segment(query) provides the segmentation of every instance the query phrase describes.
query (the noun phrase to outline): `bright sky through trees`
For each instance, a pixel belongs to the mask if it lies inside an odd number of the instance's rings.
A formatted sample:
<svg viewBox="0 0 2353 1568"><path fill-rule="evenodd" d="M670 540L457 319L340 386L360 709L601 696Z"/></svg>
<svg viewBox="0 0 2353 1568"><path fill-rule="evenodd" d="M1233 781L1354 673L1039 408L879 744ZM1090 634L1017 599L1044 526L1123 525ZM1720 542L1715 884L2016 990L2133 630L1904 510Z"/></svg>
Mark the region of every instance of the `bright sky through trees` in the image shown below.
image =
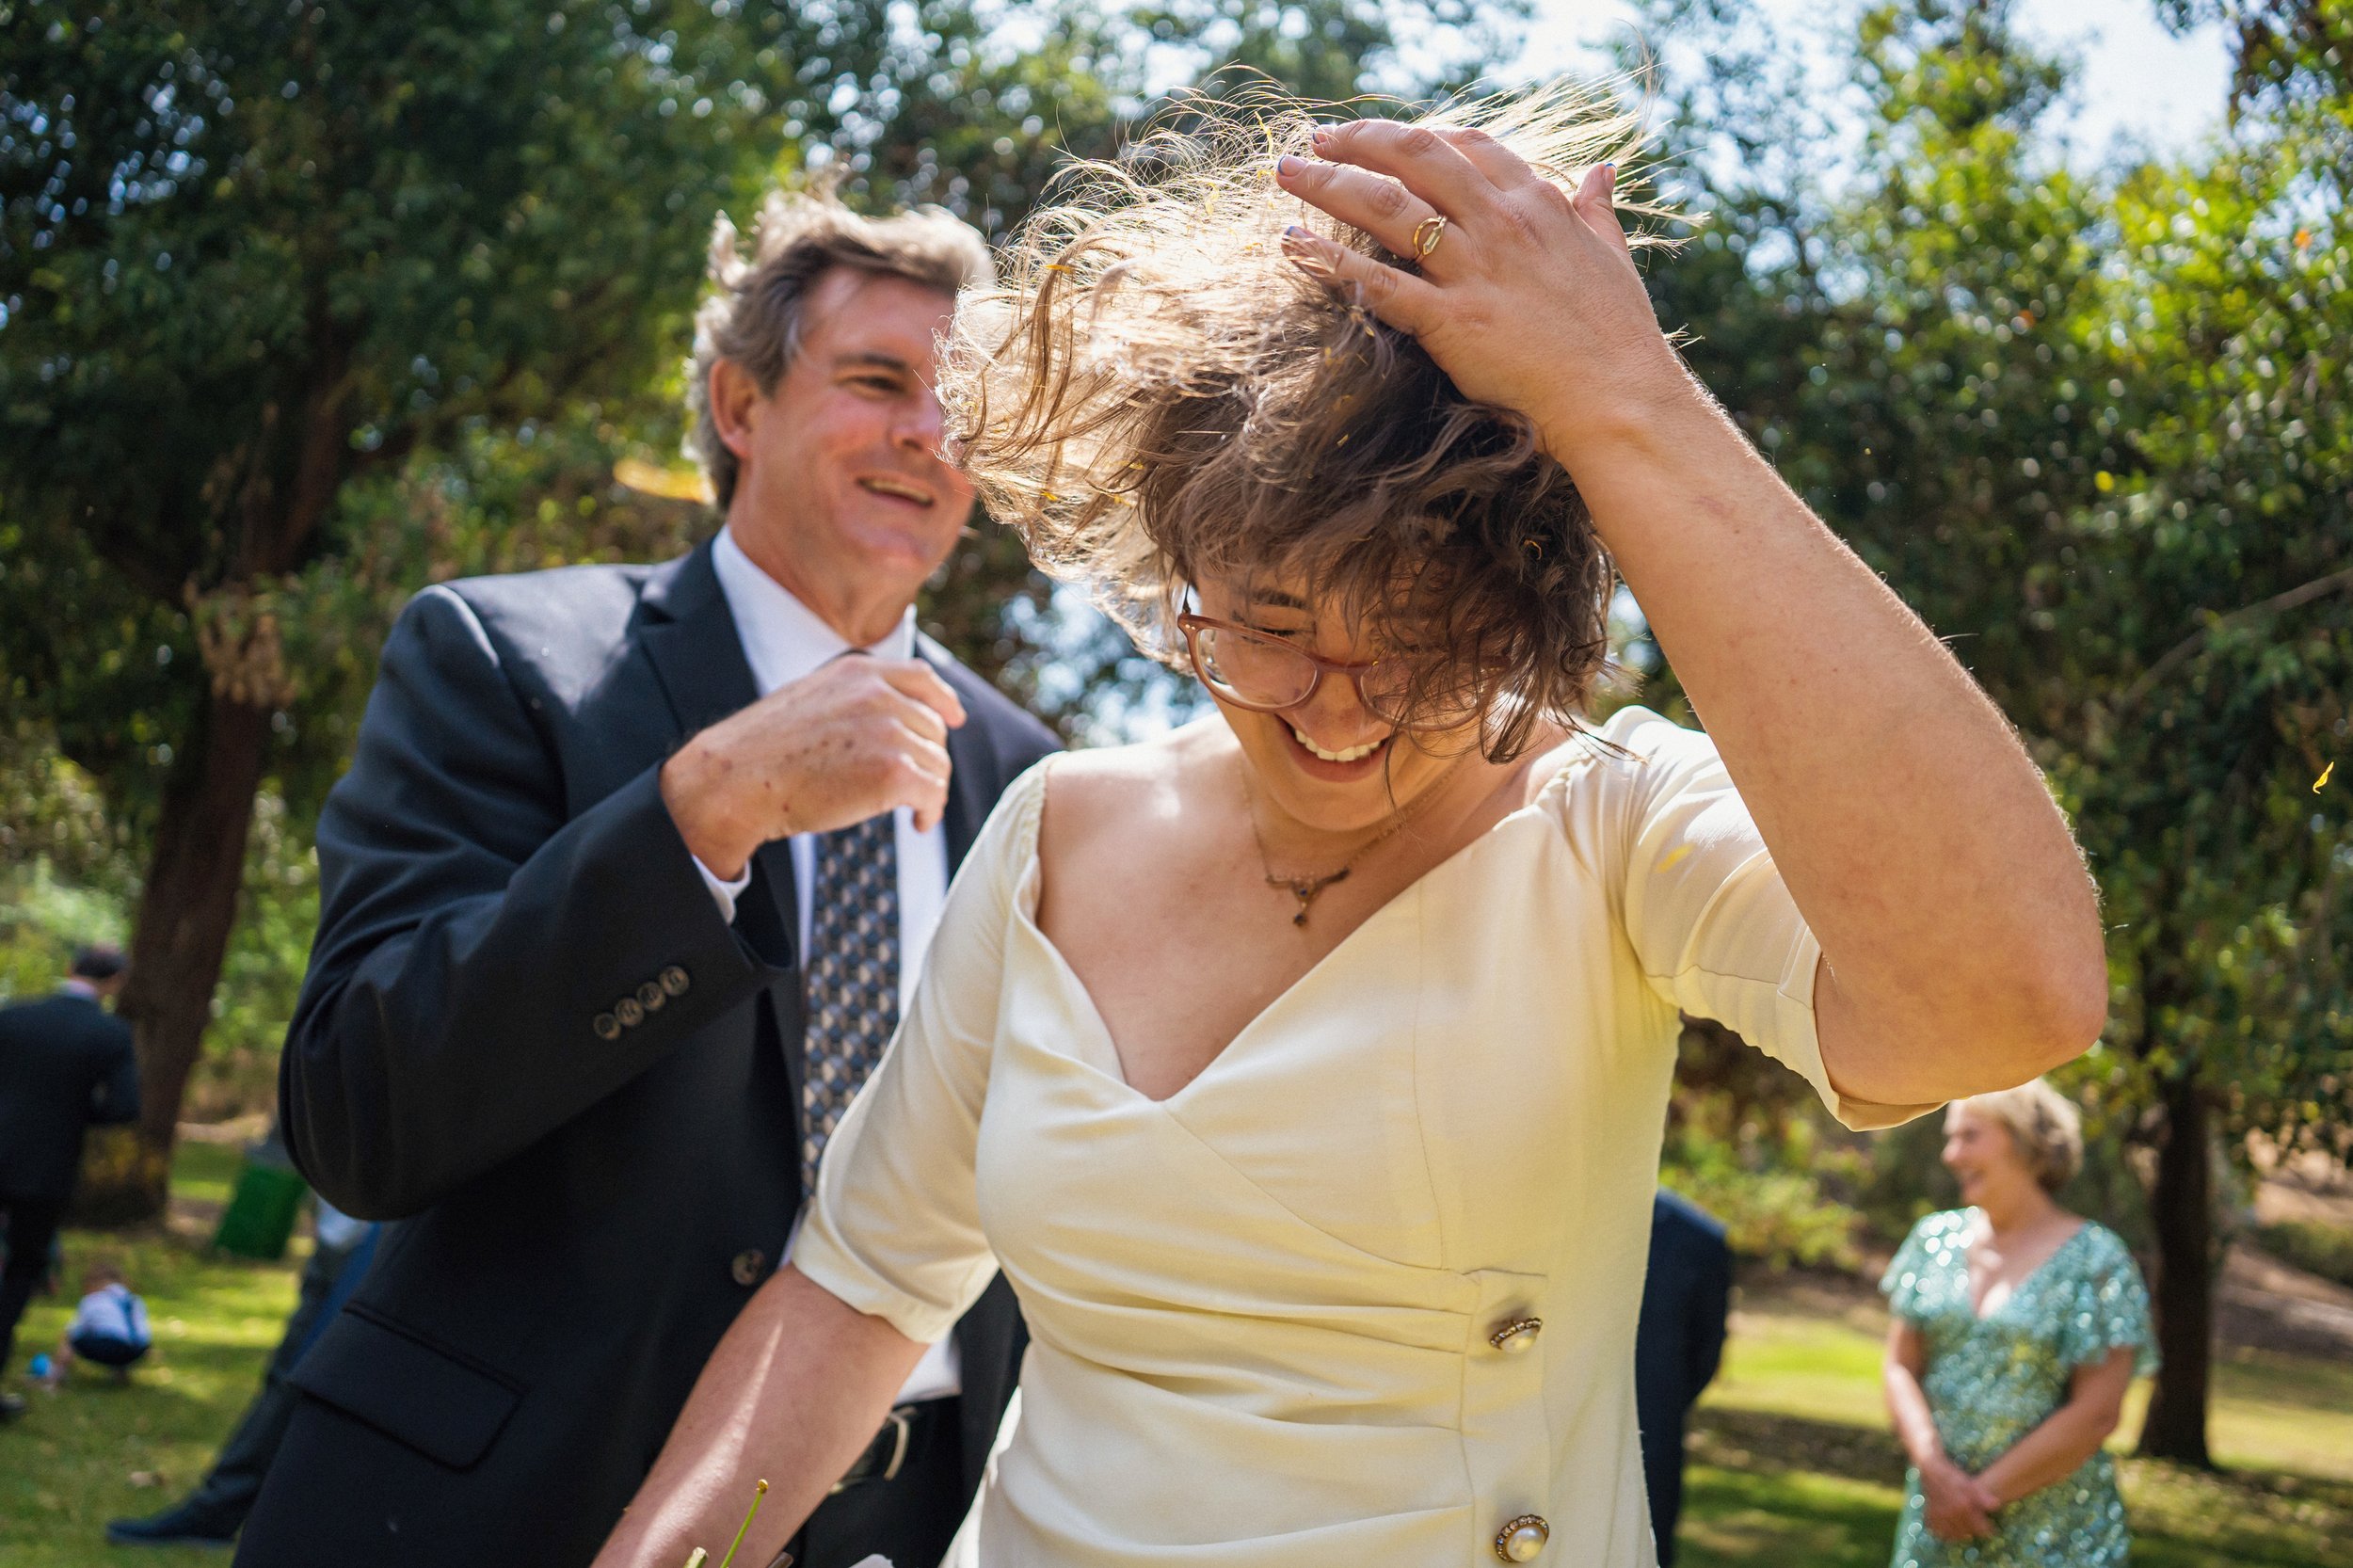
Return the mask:
<svg viewBox="0 0 2353 1568"><path fill-rule="evenodd" d="M2083 65L2073 90L2077 112L2071 139L2076 152L2095 155L2107 150L2119 135L2138 139L2156 151L2178 151L2220 123L2229 72L2229 47L2218 29L2209 26L2178 38L2159 24L2152 0L2021 0L2017 12L2027 35L2040 43L2061 45L2078 56ZM1621 0L1534 0L1536 16L1518 67L1525 72L1591 69L1592 46L1624 33L1631 8ZM1766 10L1787 21L1792 40L1819 54L1829 32L1848 38L1861 0L1824 5L1821 0L1766 0Z"/></svg>

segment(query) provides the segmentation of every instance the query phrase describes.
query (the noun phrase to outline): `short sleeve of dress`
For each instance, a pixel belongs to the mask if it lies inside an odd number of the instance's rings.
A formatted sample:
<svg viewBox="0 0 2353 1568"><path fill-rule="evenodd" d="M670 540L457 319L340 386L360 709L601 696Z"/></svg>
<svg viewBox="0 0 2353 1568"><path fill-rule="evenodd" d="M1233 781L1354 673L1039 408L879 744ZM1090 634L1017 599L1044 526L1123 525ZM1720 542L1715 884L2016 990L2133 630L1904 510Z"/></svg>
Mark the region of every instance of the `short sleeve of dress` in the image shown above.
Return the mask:
<svg viewBox="0 0 2353 1568"><path fill-rule="evenodd" d="M1807 926L1709 737L1637 707L1614 713L1599 733L1607 744L1596 763L1602 831L1615 839L1625 929L1654 991L1686 1013L1714 1018L1806 1079L1834 1117L1857 1130L1891 1127L1933 1109L1932 1105L1888 1106L1848 1098L1832 1086L1821 1058L1812 996L1821 948Z"/></svg>
<svg viewBox="0 0 2353 1568"><path fill-rule="evenodd" d="M1907 1235L1879 1282L1879 1289L1887 1299L1890 1315L1916 1322L1925 1317L1924 1296L1933 1264L1928 1241L1931 1234L1942 1234L1951 1216L1941 1213L1923 1217Z"/></svg>
<svg viewBox="0 0 2353 1568"><path fill-rule="evenodd" d="M2064 1282L2064 1316L2057 1328L2060 1363L2071 1370L2097 1363L2121 1347L2134 1349L2136 1376L2152 1375L2158 1368L2149 1296L2137 1267L2121 1240L2104 1227L2091 1224L2092 1235L2087 1238Z"/></svg>
<svg viewBox="0 0 2353 1568"><path fill-rule="evenodd" d="M890 1047L845 1114L824 1151L815 1194L791 1259L800 1272L858 1311L885 1319L909 1339L938 1342L993 1278L997 1264L980 1224L974 1173L977 1141L997 1029L1006 934L1020 880L1034 852L1047 768L1043 761L1009 786L954 878L917 990Z"/></svg>

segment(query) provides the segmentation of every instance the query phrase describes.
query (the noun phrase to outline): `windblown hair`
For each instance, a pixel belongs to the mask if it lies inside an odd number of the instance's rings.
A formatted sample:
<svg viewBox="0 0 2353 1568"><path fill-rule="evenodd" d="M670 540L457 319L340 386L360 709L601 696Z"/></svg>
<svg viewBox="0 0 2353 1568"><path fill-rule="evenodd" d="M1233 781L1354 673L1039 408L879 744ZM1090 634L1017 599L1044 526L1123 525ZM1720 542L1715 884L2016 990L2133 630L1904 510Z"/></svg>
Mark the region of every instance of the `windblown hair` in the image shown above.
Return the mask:
<svg viewBox="0 0 2353 1568"><path fill-rule="evenodd" d="M1313 157L1314 107L1263 89L1233 100L1192 99L1114 161L1079 165L1015 238L1001 288L967 294L943 359L939 390L953 441L990 512L1017 530L1042 568L1084 588L1156 658L1183 667L1176 617L1204 575L1264 585L1275 575L1300 583L1414 664L1408 717L1433 729L1478 721L1481 748L1500 761L1523 751L1544 721L1573 720L1606 665L1606 612L1615 575L1577 490L1520 414L1466 398L1417 343L1286 258L1279 236L1294 221L1390 264L1405 264L1369 237L1288 196L1271 178L1279 154ZM1565 87L1445 105L1415 122L1482 129L1566 191L1597 162L1621 161L1640 145L1639 125L1603 95Z"/></svg>
<svg viewBox="0 0 2353 1568"><path fill-rule="evenodd" d="M942 208L925 205L877 218L856 213L821 187L798 193L771 192L761 206L747 260L733 222L723 213L715 222L709 253L709 276L715 289L699 309L686 395L695 422L688 444L710 480L717 508L727 510L738 477L738 460L721 439L708 403L711 370L719 359L730 360L751 374L763 394L772 392L799 347L806 299L820 279L838 266L902 278L950 296L994 280L986 244L976 231Z"/></svg>
<svg viewBox="0 0 2353 1568"><path fill-rule="evenodd" d="M2056 1194L2073 1179L2083 1164L2084 1149L2080 1114L2075 1106L2043 1079L2039 1078L2011 1089L1977 1095L1959 1103L2005 1126L2019 1156L2045 1192Z"/></svg>

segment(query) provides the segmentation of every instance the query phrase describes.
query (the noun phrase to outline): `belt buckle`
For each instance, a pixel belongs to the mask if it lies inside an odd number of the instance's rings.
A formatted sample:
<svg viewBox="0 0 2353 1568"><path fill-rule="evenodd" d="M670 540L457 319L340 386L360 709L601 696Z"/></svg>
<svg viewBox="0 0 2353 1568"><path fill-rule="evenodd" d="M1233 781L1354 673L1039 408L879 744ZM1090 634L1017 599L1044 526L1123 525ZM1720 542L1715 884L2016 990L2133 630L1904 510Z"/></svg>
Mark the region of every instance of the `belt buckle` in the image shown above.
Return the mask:
<svg viewBox="0 0 2353 1568"><path fill-rule="evenodd" d="M888 1415L887 1425L894 1433L893 1451L879 1479L886 1480L894 1480L901 1470L911 1442L911 1420L904 1408L894 1408Z"/></svg>
<svg viewBox="0 0 2353 1568"><path fill-rule="evenodd" d="M900 1473L911 1443L911 1422L907 1407L902 1406L889 1411L883 1426L845 1476L830 1487L827 1496L837 1496L852 1485L872 1480L891 1480ZM892 1443L890 1455L878 1473L863 1470L863 1466L887 1435Z"/></svg>

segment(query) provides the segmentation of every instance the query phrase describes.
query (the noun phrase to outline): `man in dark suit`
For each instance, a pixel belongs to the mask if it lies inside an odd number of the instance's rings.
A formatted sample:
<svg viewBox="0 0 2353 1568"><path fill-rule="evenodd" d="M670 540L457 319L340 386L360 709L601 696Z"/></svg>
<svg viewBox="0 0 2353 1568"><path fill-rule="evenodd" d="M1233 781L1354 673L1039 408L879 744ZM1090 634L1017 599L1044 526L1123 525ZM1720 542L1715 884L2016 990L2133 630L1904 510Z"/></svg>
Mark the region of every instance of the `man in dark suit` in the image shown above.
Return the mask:
<svg viewBox="0 0 2353 1568"><path fill-rule="evenodd" d="M719 537L664 567L584 568L440 585L418 595L390 636L351 767L320 819L321 927L282 1062L281 1109L291 1151L321 1193L356 1216L391 1221L367 1278L292 1375L304 1396L245 1531L237 1562L255 1568L584 1564L616 1523L722 1333L783 1259L821 1144L888 1037L956 864L1004 786L1053 747L1051 734L914 631L911 603L965 528L972 491L943 456L932 357L957 287L987 271L979 236L936 210L869 221L826 200L798 199L767 207L748 263L725 227L696 345L697 446L727 520ZM843 1568L873 1551L924 1568L944 1549L975 1488L1017 1367L1019 1320L1001 1280L910 1382L892 1418L794 1546L803 1568Z"/></svg>
<svg viewBox="0 0 2353 1568"><path fill-rule="evenodd" d="M111 946L90 946L75 953L69 977L56 993L41 1000L0 1009L0 1214L7 1218L5 1268L0 1268L0 1374L7 1369L18 1323L49 1265L51 1250L75 1183L87 1126L127 1123L138 1113L137 1074L131 1030L104 1005L120 990L126 969L122 953ZM0 1420L23 1413L23 1398L0 1390Z"/></svg>
<svg viewBox="0 0 2353 1568"><path fill-rule="evenodd" d="M1660 1568L1672 1568L1681 1499L1687 1422L1689 1411L1718 1370L1726 1330L1732 1275L1730 1253L1721 1224L1684 1198L1662 1189L1657 1192L1636 1351L1636 1389L1641 1454Z"/></svg>

